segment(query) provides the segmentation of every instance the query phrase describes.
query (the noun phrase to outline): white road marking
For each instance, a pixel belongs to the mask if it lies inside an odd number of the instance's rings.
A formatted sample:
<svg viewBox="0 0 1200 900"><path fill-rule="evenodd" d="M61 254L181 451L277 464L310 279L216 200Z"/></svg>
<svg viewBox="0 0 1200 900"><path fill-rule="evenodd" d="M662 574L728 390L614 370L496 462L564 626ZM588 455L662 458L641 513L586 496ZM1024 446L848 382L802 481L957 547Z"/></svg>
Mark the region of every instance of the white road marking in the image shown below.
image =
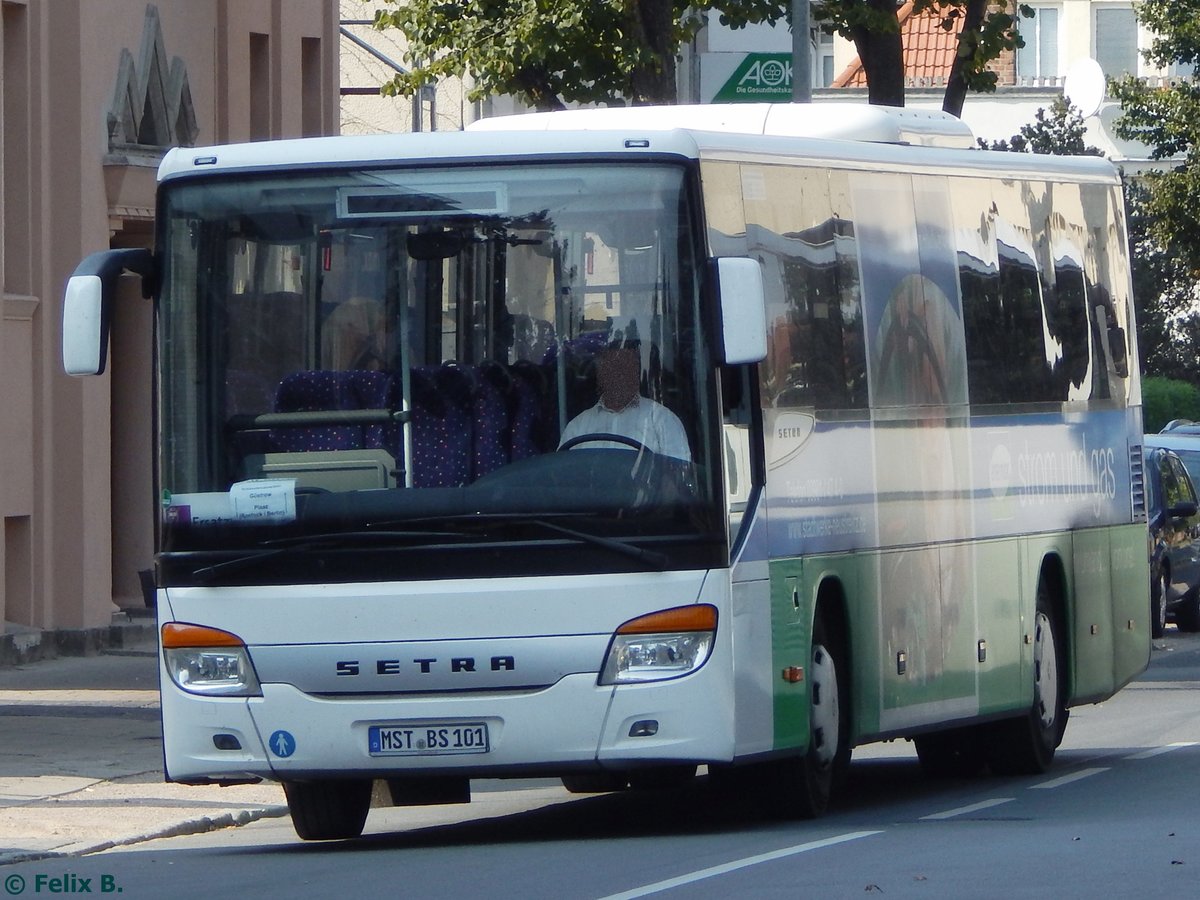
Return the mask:
<svg viewBox="0 0 1200 900"><path fill-rule="evenodd" d="M1040 789L1054 789L1094 775L1109 771L1110 767L1097 767L1085 769L1042 783L1030 786L1029 790Z"/></svg>
<svg viewBox="0 0 1200 900"><path fill-rule="evenodd" d="M921 817L921 820L944 820L1011 802L1016 798L994 798L973 804Z"/></svg>
<svg viewBox="0 0 1200 900"><path fill-rule="evenodd" d="M601 900L631 900L714 877L744 868L843 843L882 833L881 831L861 831L836 836L745 858L720 865L700 870L674 878L646 885L624 892L607 896Z"/></svg>
<svg viewBox="0 0 1200 900"><path fill-rule="evenodd" d="M756 865L882 833L882 831L861 831L836 836L745 858L607 896L600 900L632 900ZM946 820L1012 802L1016 798L993 798L973 804L923 816L922 821ZM1030 786L1029 790L1046 790L1058 788L1110 770L1110 767L1093 767L1080 770L1042 783ZM1182 748L1198 746L1198 742L1178 742L1149 749L1124 757L1129 760L1147 759Z"/></svg>
<svg viewBox="0 0 1200 900"><path fill-rule="evenodd" d="M1179 749L1184 748L1197 746L1197 742L1177 742L1162 746L1152 748L1124 757L1127 760L1138 760L1147 759Z"/></svg>

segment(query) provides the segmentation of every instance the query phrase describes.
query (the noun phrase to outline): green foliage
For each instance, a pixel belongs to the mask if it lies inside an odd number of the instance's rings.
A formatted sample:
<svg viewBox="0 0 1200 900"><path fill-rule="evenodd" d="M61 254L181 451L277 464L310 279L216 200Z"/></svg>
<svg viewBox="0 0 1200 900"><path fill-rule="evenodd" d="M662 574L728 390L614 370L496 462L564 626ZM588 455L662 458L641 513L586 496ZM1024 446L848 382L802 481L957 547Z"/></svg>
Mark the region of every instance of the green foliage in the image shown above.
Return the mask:
<svg viewBox="0 0 1200 900"><path fill-rule="evenodd" d="M1149 187L1137 181L1125 180L1126 215L1132 266L1133 294L1138 325L1140 361L1143 373L1200 383L1200 316L1193 309L1196 297L1194 280L1180 256L1159 244L1152 229L1155 214L1151 205Z"/></svg>
<svg viewBox="0 0 1200 900"><path fill-rule="evenodd" d="M406 95L441 78L469 76L474 82L468 97L474 101L490 95L513 95L540 109L560 108L567 103L670 103L676 101L675 64L681 45L692 39L704 22L699 13L713 8L721 14L721 21L733 27L785 18L791 0L452 0L380 0L393 8L375 11L375 28L398 28L410 45L404 60L412 69L381 86L385 95Z"/></svg>
<svg viewBox="0 0 1200 900"><path fill-rule="evenodd" d="M811 5L812 20L819 23L822 31L828 34L838 34L852 41L856 32L863 31L878 33L898 32L899 28L898 18L895 14L895 6L883 7L858 0L819 0Z"/></svg>
<svg viewBox="0 0 1200 900"><path fill-rule="evenodd" d="M1146 433L1157 433L1169 422L1175 419L1188 419L1200 422L1200 392L1195 385L1184 381L1160 377L1148 377L1143 380L1142 390L1143 396L1143 428Z"/></svg>
<svg viewBox="0 0 1200 900"><path fill-rule="evenodd" d="M1055 99L1049 112L1044 108L1038 108L1034 122L1021 126L1020 133L1007 140L994 141L989 144L982 139L977 139L978 146L983 149L1053 155L1076 155L1103 156L1102 151L1086 143L1086 128L1081 112L1062 97Z"/></svg>
<svg viewBox="0 0 1200 900"><path fill-rule="evenodd" d="M1109 84L1110 94L1123 105L1123 114L1114 125L1118 137L1140 141L1151 147L1153 159L1172 161L1168 167L1147 175L1149 226L1152 237L1162 248L1175 254L1193 277L1200 277L1200 229L1195 228L1195 215L1200 203L1200 84L1182 82L1166 88L1153 87L1130 76ZM1136 7L1140 21L1157 35L1145 55L1152 63L1163 66L1178 62L1195 66L1200 63L1200 0L1146 0Z"/></svg>
<svg viewBox="0 0 1200 900"><path fill-rule="evenodd" d="M1200 200L1200 85L1182 82L1169 87L1155 87L1129 76L1109 84L1110 95L1122 104L1122 115L1114 125L1117 136L1149 145L1152 159L1170 161L1164 168L1143 175L1142 184L1126 190L1135 295L1138 305L1144 371L1200 384L1200 316L1195 312L1200 265L1200 229L1194 227ZM1144 56L1153 64L1164 67L1177 63L1200 66L1200 0L1145 0L1136 7L1140 22L1156 36Z"/></svg>

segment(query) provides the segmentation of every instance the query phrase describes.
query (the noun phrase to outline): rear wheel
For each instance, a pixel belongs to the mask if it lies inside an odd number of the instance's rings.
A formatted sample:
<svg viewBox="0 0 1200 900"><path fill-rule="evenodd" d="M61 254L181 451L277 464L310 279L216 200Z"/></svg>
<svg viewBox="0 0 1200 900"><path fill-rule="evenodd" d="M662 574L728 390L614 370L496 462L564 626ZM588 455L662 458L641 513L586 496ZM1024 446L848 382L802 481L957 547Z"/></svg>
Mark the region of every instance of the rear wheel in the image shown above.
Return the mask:
<svg viewBox="0 0 1200 900"><path fill-rule="evenodd" d="M1044 583L1039 585L1035 622L1034 645L1034 699L1030 711L1021 718L1003 721L994 725L993 740L989 761L994 772L1004 775L1038 774L1048 770L1064 732L1067 718L1065 664L1062 639L1047 590Z"/></svg>
<svg viewBox="0 0 1200 900"><path fill-rule="evenodd" d="M370 806L373 783L370 779L324 780L300 782L284 782L283 786L294 829L299 837L305 840L331 840L355 838L361 835Z"/></svg>

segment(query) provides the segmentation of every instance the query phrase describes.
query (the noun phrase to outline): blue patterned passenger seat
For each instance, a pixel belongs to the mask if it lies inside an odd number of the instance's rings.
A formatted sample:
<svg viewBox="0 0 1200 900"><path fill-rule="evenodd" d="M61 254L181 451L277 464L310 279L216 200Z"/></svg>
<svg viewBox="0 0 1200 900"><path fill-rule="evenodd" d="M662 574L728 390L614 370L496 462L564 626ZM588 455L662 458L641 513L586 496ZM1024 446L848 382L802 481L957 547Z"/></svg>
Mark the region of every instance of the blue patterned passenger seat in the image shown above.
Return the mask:
<svg viewBox="0 0 1200 900"><path fill-rule="evenodd" d="M308 412L351 409L356 408L356 402L347 372L327 371L303 371L287 375L280 383L275 400L275 412ZM277 449L283 452L307 452L358 449L363 446L362 428L358 426L333 425L282 427L272 429L271 437Z"/></svg>
<svg viewBox="0 0 1200 900"><path fill-rule="evenodd" d="M447 487L468 484L512 462L553 449L554 443L545 426L544 396L546 380L539 367L527 363L508 367L492 361L476 366L442 365L414 368L412 374L412 402L414 486L422 487Z"/></svg>
<svg viewBox="0 0 1200 900"><path fill-rule="evenodd" d="M413 484L417 487L447 487L465 484L471 480L471 457L472 427L471 423L472 389L471 379L465 370L456 366L440 365L415 367L411 371Z"/></svg>
<svg viewBox="0 0 1200 900"><path fill-rule="evenodd" d="M413 486L420 487L449 487L465 485L514 461L552 449L555 444L544 423L549 419L544 408L546 377L532 364L510 368L491 361L480 366L461 366L450 363L412 368L410 377ZM279 385L274 403L275 412L312 412L330 410L385 409L394 411L403 408L399 379L387 372L356 370L352 371L305 371L288 374ZM404 461L403 430L398 424L345 425L341 424L274 427L269 434L276 452L305 452L386 449L399 465Z"/></svg>
<svg viewBox="0 0 1200 900"><path fill-rule="evenodd" d="M277 389L274 406L276 412L306 412L389 408L393 391L391 375L384 372L359 370L353 371L330 371L318 370L292 373L284 378ZM276 450L283 452L305 452L346 450L385 447L392 437L385 425L315 425L311 426L279 427L272 429L271 438Z"/></svg>

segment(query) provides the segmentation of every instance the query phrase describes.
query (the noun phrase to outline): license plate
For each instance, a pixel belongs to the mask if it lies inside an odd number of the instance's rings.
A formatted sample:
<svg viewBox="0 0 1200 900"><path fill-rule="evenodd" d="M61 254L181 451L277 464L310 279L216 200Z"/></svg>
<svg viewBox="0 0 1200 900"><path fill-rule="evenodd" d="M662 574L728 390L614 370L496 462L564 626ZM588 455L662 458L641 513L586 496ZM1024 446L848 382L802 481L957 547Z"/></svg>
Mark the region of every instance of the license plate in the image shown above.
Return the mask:
<svg viewBox="0 0 1200 900"><path fill-rule="evenodd" d="M485 753L491 750L487 722L465 722L460 723L406 723L370 726L368 732L368 749L371 756L413 755L444 755Z"/></svg>

